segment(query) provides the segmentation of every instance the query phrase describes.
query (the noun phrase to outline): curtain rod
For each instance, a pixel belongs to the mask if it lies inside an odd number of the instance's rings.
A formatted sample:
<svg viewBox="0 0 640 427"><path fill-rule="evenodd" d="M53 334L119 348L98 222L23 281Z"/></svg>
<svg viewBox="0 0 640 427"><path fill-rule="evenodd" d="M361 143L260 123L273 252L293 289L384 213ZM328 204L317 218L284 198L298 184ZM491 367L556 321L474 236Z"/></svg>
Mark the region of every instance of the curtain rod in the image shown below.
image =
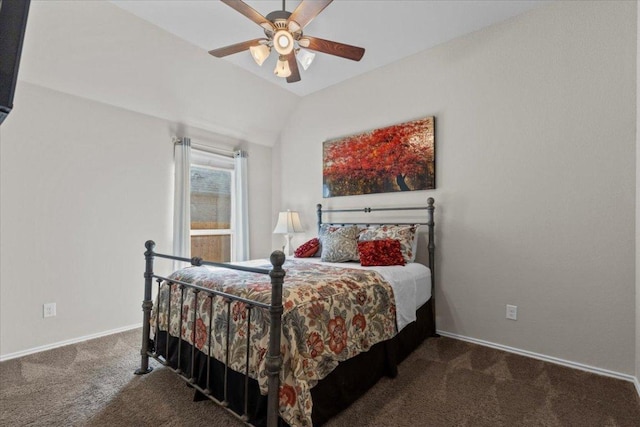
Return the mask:
<svg viewBox="0 0 640 427"><path fill-rule="evenodd" d="M229 157L235 157L237 150L231 150L213 147L206 145L199 144L195 143L189 143L193 148L210 153L215 154L221 155ZM182 144L183 138L175 137L174 136L173 141L174 146Z"/></svg>

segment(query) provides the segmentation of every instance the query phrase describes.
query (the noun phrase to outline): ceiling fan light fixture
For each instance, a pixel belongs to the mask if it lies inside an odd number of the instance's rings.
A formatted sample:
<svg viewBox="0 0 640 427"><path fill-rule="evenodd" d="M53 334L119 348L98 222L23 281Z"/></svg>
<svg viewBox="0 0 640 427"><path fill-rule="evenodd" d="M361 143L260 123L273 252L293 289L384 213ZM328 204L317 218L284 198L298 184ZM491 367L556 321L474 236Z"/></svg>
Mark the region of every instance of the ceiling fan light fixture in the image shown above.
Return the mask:
<svg viewBox="0 0 640 427"><path fill-rule="evenodd" d="M280 56L275 69L274 74L279 77L285 78L290 76L292 73L290 68L286 57L282 56Z"/></svg>
<svg viewBox="0 0 640 427"><path fill-rule="evenodd" d="M313 61L316 55L316 54L307 50L300 48L297 52L296 56L300 64L305 71L307 70Z"/></svg>
<svg viewBox="0 0 640 427"><path fill-rule="evenodd" d="M266 21L259 24L265 31L272 32L274 31L274 26L271 22L267 21Z"/></svg>
<svg viewBox="0 0 640 427"><path fill-rule="evenodd" d="M275 34L273 38L273 42L275 50L281 55L287 55L293 51L294 45L294 41L293 37L289 31L283 30L278 30Z"/></svg>
<svg viewBox="0 0 640 427"><path fill-rule="evenodd" d="M261 66L268 57L270 53L270 47L265 44L258 44L260 45L250 47L250 52L253 58L257 65Z"/></svg>
<svg viewBox="0 0 640 427"><path fill-rule="evenodd" d="M292 33L294 33L302 30L301 26L296 22L291 20L288 23L288 30Z"/></svg>
<svg viewBox="0 0 640 427"><path fill-rule="evenodd" d="M298 42L299 46L307 48L310 44L310 40L306 38L302 38L298 40Z"/></svg>
<svg viewBox="0 0 640 427"><path fill-rule="evenodd" d="M264 16L249 5L243 0L219 0L262 27L266 38L257 38L211 50L207 53L217 58L221 58L249 50L255 62L260 66L266 61L272 49L277 52L278 60L274 72L277 76L286 78L287 83L294 83L301 80L300 67L307 71L318 52L359 62L365 52L363 48L307 35L303 37L303 31L312 20L334 0L301 0L292 13L286 10L285 0L282 1L282 10L276 10ZM312 52L307 52L302 48L307 49Z"/></svg>

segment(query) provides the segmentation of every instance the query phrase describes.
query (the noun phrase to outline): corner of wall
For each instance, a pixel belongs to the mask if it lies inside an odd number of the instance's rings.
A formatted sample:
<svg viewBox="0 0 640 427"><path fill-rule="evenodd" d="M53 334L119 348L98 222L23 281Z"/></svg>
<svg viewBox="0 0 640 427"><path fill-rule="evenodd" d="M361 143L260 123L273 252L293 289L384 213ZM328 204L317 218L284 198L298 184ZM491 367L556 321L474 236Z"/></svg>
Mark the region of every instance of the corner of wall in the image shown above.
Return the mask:
<svg viewBox="0 0 640 427"><path fill-rule="evenodd" d="M640 32L637 30L640 29L640 3L636 1L637 9L637 28L636 26L637 40L636 71L637 76L636 93L636 112L637 116L636 123L636 231L636 242L635 246L636 256L636 275L635 279L636 283L636 302L635 306L636 310L636 317L635 338L636 342L635 373L636 378L635 385L640 397L640 173L639 169L640 161L640 108L638 108L638 93L640 89L640 72L639 68L640 48Z"/></svg>

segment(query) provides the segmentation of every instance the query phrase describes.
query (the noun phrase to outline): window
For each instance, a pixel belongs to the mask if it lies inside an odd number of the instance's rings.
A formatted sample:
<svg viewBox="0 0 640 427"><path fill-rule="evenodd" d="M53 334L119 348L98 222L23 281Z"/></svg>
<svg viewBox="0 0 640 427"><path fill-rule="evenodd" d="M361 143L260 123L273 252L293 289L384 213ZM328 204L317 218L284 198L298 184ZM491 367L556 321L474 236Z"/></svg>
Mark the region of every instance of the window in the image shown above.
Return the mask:
<svg viewBox="0 0 640 427"><path fill-rule="evenodd" d="M191 256L213 261L224 262L231 261L234 242L234 231L235 181L234 164L233 159L193 150L190 171L190 238Z"/></svg>

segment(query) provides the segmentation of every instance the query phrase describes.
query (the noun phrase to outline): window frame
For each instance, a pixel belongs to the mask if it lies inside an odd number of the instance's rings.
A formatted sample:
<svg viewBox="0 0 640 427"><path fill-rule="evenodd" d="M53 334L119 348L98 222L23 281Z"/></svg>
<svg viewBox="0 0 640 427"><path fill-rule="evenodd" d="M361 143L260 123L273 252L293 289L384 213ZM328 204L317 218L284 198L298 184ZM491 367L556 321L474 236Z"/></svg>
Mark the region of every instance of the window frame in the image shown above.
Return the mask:
<svg viewBox="0 0 640 427"><path fill-rule="evenodd" d="M217 235L222 236L230 235L229 251L228 258L233 262L234 253L236 230L235 224L237 199L236 190L236 176L235 163L233 158L220 155L201 150L196 149L192 147L192 156L190 164L190 174L193 167L218 171L228 172L230 175L230 228L222 229L191 229L192 223L190 219L189 228L189 238L190 248L193 245L192 236L213 236ZM190 187L189 201L191 200L192 190ZM223 262L220 260L208 260L211 261L218 261Z"/></svg>

